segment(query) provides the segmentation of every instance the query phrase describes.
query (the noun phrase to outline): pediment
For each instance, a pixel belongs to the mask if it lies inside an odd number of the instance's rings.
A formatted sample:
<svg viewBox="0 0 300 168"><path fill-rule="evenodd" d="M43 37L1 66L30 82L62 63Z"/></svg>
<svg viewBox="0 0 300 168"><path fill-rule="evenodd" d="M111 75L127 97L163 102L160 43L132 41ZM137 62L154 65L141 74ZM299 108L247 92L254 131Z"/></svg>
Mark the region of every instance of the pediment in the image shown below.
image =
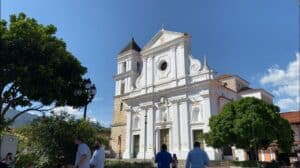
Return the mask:
<svg viewBox="0 0 300 168"><path fill-rule="evenodd" d="M184 33L168 31L163 29L159 31L148 43L143 49L144 50L154 48L158 46L162 45L171 41L179 38L184 36L186 34Z"/></svg>

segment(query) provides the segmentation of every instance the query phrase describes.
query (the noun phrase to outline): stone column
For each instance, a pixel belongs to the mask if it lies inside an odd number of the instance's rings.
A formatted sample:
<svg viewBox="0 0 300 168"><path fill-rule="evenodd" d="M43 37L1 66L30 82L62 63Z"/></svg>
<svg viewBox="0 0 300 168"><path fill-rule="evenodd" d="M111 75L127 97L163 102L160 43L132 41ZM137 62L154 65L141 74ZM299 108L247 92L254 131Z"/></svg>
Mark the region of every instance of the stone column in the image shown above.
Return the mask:
<svg viewBox="0 0 300 168"><path fill-rule="evenodd" d="M147 68L147 75L146 73L147 78L147 82L146 86L152 86L153 84L153 64L152 66L153 62L153 57L147 57L145 61L146 64L145 65Z"/></svg>
<svg viewBox="0 0 300 168"><path fill-rule="evenodd" d="M146 158L148 159L152 159L154 156L154 137L155 139L154 134L154 110L153 108L155 107L149 107L147 110L147 137L146 135L147 142L146 140L147 144L146 153Z"/></svg>
<svg viewBox="0 0 300 168"><path fill-rule="evenodd" d="M127 122L126 127L126 145L125 149L126 148L123 155L123 158L128 159L132 157L132 110L130 109L126 109L126 117L127 119L126 124Z"/></svg>
<svg viewBox="0 0 300 168"><path fill-rule="evenodd" d="M145 117L147 114L147 110L144 108L142 108L141 113L141 125L140 129L141 127L140 138L140 142L139 146L140 144L138 155L137 153L137 157L138 159L142 159L144 158L144 154L146 141L145 133L147 132L147 128L145 126L145 118L147 117Z"/></svg>
<svg viewBox="0 0 300 168"><path fill-rule="evenodd" d="M146 85L144 86L147 87L147 81L148 81L147 77L148 79L147 74L147 59L144 59L143 62L143 66L144 78L144 82L142 82Z"/></svg>
<svg viewBox="0 0 300 168"><path fill-rule="evenodd" d="M190 149L190 132L189 117L188 104L187 100L185 100L179 103L179 108L180 126L180 137L181 147L180 156L179 154L180 159L185 159Z"/></svg>
<svg viewBox="0 0 300 168"><path fill-rule="evenodd" d="M178 46L176 50L176 56L177 60L176 60L178 64L177 65L177 77L180 78L184 77L186 73L185 64L186 63L184 53L184 45L182 44Z"/></svg>
<svg viewBox="0 0 300 168"><path fill-rule="evenodd" d="M178 115L178 105L176 101L174 103L173 101L171 105L172 121L172 149L170 149L174 152L172 153L179 153L180 147L180 140L179 136L180 134L179 119L180 117Z"/></svg>
<svg viewBox="0 0 300 168"><path fill-rule="evenodd" d="M160 128L159 130L158 128L154 130L155 134L155 154L159 152L160 150L160 144L159 140L161 139L159 139L160 133Z"/></svg>

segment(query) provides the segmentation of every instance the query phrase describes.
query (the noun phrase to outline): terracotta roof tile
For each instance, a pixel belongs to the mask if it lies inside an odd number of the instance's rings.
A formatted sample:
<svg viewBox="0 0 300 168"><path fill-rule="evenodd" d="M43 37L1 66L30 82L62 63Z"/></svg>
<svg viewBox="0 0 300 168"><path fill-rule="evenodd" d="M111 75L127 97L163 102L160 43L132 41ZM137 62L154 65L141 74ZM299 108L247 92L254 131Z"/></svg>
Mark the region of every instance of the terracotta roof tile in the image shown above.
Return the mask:
<svg viewBox="0 0 300 168"><path fill-rule="evenodd" d="M291 123L294 123L292 124L299 123L300 123L300 111L294 111L290 112L286 112L280 113L281 117L288 120L290 124Z"/></svg>
<svg viewBox="0 0 300 168"><path fill-rule="evenodd" d="M233 77L233 75L227 74L223 74L221 75L217 77L216 76L216 80L220 80L228 78Z"/></svg>

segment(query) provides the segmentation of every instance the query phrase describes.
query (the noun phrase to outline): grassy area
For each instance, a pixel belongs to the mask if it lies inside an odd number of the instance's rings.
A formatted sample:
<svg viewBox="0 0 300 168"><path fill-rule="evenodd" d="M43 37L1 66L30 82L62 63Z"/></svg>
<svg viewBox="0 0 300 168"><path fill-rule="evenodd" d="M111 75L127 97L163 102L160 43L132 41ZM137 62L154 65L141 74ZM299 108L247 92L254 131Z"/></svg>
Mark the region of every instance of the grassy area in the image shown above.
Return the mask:
<svg viewBox="0 0 300 168"><path fill-rule="evenodd" d="M148 162L144 163L140 162L134 162L130 163L132 162L119 161L115 160L116 161L108 160L105 163L105 168L153 168L153 167L152 163Z"/></svg>

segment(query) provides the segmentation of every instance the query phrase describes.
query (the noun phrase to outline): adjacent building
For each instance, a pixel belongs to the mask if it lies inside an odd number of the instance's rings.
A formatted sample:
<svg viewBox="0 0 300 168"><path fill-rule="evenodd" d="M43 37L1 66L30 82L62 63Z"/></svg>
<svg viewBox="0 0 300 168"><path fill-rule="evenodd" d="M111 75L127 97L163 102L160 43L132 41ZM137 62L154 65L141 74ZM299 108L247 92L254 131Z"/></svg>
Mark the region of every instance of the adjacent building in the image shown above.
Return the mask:
<svg viewBox="0 0 300 168"><path fill-rule="evenodd" d="M233 149L228 152L206 146L202 135L210 130L208 124L210 116L218 114L225 103L245 97L256 97L272 104L273 98L271 94L262 89L253 89L249 87L249 82L237 75L231 75L227 74L216 76L216 72L209 66L206 57L201 61L193 57L191 47L191 36L186 33L169 31L161 29L149 42L145 47L140 48L133 38L129 43L117 56L117 74L114 76L115 82L114 114L111 138L111 145L113 150L117 156L125 158L142 158L151 159L160 149L161 144L167 144L168 150L172 153L176 153L179 159L185 159L189 150L191 150L194 141L200 141L202 148L208 153L210 160L219 160L224 159L224 154L228 158L237 158L240 160L246 160L246 153L240 149Z"/></svg>
<svg viewBox="0 0 300 168"><path fill-rule="evenodd" d="M298 160L300 160L300 111L289 111L291 112L286 112L280 113L280 116L285 119L289 121L290 124L294 134L294 140L291 153L294 153L298 155L298 159L297 157L293 158L293 157L290 158L291 162ZM277 160L276 151L278 151L278 147L277 144L273 143L267 148L269 149L265 150L260 150L259 153L259 160L262 161L266 162L270 162L274 160Z"/></svg>
<svg viewBox="0 0 300 168"><path fill-rule="evenodd" d="M288 120L294 133L294 141L292 149L292 152L299 152L300 154L300 111L293 111L289 112L285 112L280 114L282 118Z"/></svg>

